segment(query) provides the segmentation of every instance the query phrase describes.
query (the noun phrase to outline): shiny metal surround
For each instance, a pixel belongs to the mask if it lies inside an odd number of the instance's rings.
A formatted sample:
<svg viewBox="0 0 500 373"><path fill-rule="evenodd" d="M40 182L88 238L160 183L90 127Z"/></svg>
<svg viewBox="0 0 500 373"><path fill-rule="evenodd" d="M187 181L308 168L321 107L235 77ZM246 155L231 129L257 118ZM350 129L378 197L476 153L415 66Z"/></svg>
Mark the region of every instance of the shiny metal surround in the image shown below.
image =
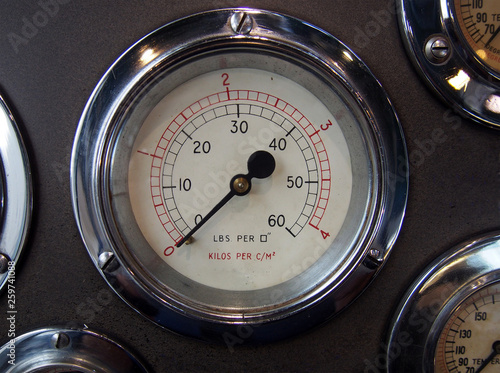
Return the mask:
<svg viewBox="0 0 500 373"><path fill-rule="evenodd" d="M434 261L414 282L409 289L398 307L391 325L387 350L388 372L414 371L419 372L434 372L433 364L436 347L440 334L455 308L465 299L482 288L500 280L500 231L489 234L485 234L455 247Z"/></svg>
<svg viewBox="0 0 500 373"><path fill-rule="evenodd" d="M0 235L2 231L3 217L3 216L5 201L5 177L3 163L1 157L0 159Z"/></svg>
<svg viewBox="0 0 500 373"><path fill-rule="evenodd" d="M117 60L101 80L88 102L80 121L74 144L71 165L71 182L73 207L80 233L89 253L102 276L129 305L151 320L174 331L205 340L224 340L248 330L245 342L260 342L280 339L306 330L340 311L355 298L382 268L399 233L406 205L408 184L408 167L406 147L400 125L385 92L364 64L346 47L330 35L310 25L283 15L253 9L227 9L195 15L169 24L142 39ZM112 183L114 145L128 106L145 92L148 100L157 102L160 98L147 96L149 84L159 78L174 86L182 81L168 82L170 72L208 56L227 53L232 51L269 55L300 64L332 84L332 90L343 90L349 97L345 97L359 112L362 132L368 145L373 167L373 195L371 215L366 226L358 228L361 232L356 253L336 280L317 285L308 294L279 305L247 314L244 309L227 310L186 301L160 281L144 273L120 237L110 198ZM154 51L152 58L145 61L140 58L149 49ZM187 79L191 76L182 77L172 74L177 79ZM251 16L241 18L242 14Z"/></svg>
<svg viewBox="0 0 500 373"><path fill-rule="evenodd" d="M462 36L459 27L458 22L455 18L453 5L451 0L397 0L399 26L406 49L414 65L431 88L458 113L475 121L494 128L500 129L500 77L476 58ZM448 45L449 50L446 57L442 59L429 57L429 41L442 40L442 46ZM463 79L463 83L454 88L449 80L454 78Z"/></svg>
<svg viewBox="0 0 500 373"><path fill-rule="evenodd" d="M22 335L4 345L0 350L0 370L5 373L40 373L69 372L90 373L94 372L103 373L146 373L146 369L138 359L121 345L98 333L86 329L49 327L32 331Z"/></svg>
<svg viewBox="0 0 500 373"><path fill-rule="evenodd" d="M32 185L30 168L26 150L16 123L4 100L0 96L0 196L1 200L0 221L0 289L4 286L10 274L15 274L15 268L24 246L31 221L32 209Z"/></svg>

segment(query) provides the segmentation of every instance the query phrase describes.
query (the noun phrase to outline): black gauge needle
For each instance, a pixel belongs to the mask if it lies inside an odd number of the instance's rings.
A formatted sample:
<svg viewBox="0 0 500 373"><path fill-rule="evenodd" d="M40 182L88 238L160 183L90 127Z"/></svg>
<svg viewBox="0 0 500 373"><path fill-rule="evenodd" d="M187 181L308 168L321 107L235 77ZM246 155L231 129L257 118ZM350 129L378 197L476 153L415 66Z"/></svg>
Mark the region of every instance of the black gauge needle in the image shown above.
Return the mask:
<svg viewBox="0 0 500 373"><path fill-rule="evenodd" d="M496 31L494 33L485 44L485 47L489 47L488 46L495 38L499 33L500 31L500 27L497 27Z"/></svg>
<svg viewBox="0 0 500 373"><path fill-rule="evenodd" d="M180 247L219 210L234 196L243 196L249 193L251 188L251 179L254 177L260 179L267 178L274 172L275 166L275 159L268 151L255 151L249 158L247 162L248 174L239 174L234 176L231 180L229 185L230 189L229 193L220 201L215 206L208 214L204 216L202 220L181 240L176 245L176 247Z"/></svg>
<svg viewBox="0 0 500 373"><path fill-rule="evenodd" d="M492 352L490 354L483 362L475 371L475 373L479 373L500 353L500 340L493 342L492 348Z"/></svg>

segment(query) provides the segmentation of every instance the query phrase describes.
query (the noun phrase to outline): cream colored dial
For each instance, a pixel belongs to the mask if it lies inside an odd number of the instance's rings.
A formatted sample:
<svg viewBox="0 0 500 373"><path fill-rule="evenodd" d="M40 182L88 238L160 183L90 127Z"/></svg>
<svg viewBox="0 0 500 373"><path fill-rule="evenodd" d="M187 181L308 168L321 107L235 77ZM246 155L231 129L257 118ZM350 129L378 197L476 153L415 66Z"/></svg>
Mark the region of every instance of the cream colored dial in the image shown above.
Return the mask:
<svg viewBox="0 0 500 373"><path fill-rule="evenodd" d="M482 373L498 372L500 368L500 283L496 282L474 293L459 306L449 319L440 336L436 350L435 373L445 372L466 373Z"/></svg>
<svg viewBox="0 0 500 373"><path fill-rule="evenodd" d="M137 137L129 166L129 183L131 203L138 224L149 243L162 259L185 276L205 285L225 290L247 290L260 289L280 284L305 271L323 255L343 225L351 200L352 174L348 146L334 116L308 91L285 77L261 70L240 68L216 70L193 79L177 88L163 99L147 118ZM252 180L252 192L231 199L192 237L189 232L229 193L231 176L248 172L247 160L257 151L265 151L277 164L272 175ZM350 253L339 248L331 263L342 264ZM184 245L178 244L187 234L192 238ZM306 255L308 246L315 248Z"/></svg>
<svg viewBox="0 0 500 373"><path fill-rule="evenodd" d="M454 0L455 11L460 29L464 36L468 44L477 57L489 67L497 72L500 72L500 2L497 0Z"/></svg>

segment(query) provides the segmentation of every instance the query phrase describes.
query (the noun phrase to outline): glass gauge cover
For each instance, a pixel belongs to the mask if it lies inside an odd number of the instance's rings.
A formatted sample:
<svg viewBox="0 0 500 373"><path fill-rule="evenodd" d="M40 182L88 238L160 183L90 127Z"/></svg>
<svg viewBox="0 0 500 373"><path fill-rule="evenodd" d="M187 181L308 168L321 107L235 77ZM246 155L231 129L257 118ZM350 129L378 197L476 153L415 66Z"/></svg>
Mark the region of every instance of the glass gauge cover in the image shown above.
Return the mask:
<svg viewBox="0 0 500 373"><path fill-rule="evenodd" d="M493 0L454 0L446 1L430 0L399 0L397 4L400 8L399 17L400 30L408 53L413 62L428 84L456 111L466 117L494 128L500 129L500 2Z"/></svg>
<svg viewBox="0 0 500 373"><path fill-rule="evenodd" d="M0 140L0 289L2 289L15 272L17 264L26 240L31 221L32 205L32 190L31 173L27 153L18 128L13 116L2 97L0 97L0 132L2 136Z"/></svg>
<svg viewBox="0 0 500 373"><path fill-rule="evenodd" d="M388 364L388 372L414 371L447 373L452 372L496 372L500 362L500 236L498 232L482 236L458 246L435 261L412 285L397 310L390 333L387 358Z"/></svg>
<svg viewBox="0 0 500 373"><path fill-rule="evenodd" d="M91 257L110 284L134 308L162 326L200 339L230 341L269 341L300 332L327 319L350 303L382 267L398 234L405 209L407 189L407 156L402 132L394 112L381 86L354 54L332 36L301 21L282 15L252 9L227 9L194 15L160 28L130 48L110 69L96 88L82 116L75 141L72 162L72 188L74 209L81 233Z"/></svg>

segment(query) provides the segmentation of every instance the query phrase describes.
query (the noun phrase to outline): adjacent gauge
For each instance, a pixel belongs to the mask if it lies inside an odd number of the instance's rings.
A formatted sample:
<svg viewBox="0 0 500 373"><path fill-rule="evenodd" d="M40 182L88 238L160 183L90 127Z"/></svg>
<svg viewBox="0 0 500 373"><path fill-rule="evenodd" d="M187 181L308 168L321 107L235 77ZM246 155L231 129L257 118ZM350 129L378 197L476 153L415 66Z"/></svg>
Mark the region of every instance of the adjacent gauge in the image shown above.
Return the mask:
<svg viewBox="0 0 500 373"><path fill-rule="evenodd" d="M495 0L451 0L447 1L399 0L397 5L401 7L399 20L402 34L408 53L421 73L434 90L458 112L469 118L495 128L500 128L500 3Z"/></svg>
<svg viewBox="0 0 500 373"><path fill-rule="evenodd" d="M469 372L497 372L500 361L500 234L496 233L483 236L459 246L435 261L415 282L407 293L400 305L393 323L388 346L388 372L414 371L447 373L452 372L462 373Z"/></svg>
<svg viewBox="0 0 500 373"><path fill-rule="evenodd" d="M383 89L359 59L334 37L297 19L260 10L228 9L199 14L171 23L145 37L119 58L97 86L82 116L74 145L71 176L74 211L84 243L100 272L127 303L156 323L183 334L203 339L237 343L274 340L304 331L340 311L359 294L383 265L399 232L407 200L407 155L401 127Z"/></svg>
<svg viewBox="0 0 500 373"><path fill-rule="evenodd" d="M31 219L32 205L32 191L31 174L27 154L20 133L13 117L4 101L0 96L0 132L2 136L0 140L0 289L4 287L8 280L15 274L16 266L25 243Z"/></svg>
<svg viewBox="0 0 500 373"><path fill-rule="evenodd" d="M80 329L51 327L34 330L9 341L0 350L0 370L5 373L67 373L71 372L80 373L145 373L146 370L136 357L119 344L103 335L87 329Z"/></svg>
<svg viewBox="0 0 500 373"><path fill-rule="evenodd" d="M455 11L455 16L457 20L461 34L479 62L483 64L490 69L496 74L500 74L500 4L494 0L455 0L453 4Z"/></svg>

